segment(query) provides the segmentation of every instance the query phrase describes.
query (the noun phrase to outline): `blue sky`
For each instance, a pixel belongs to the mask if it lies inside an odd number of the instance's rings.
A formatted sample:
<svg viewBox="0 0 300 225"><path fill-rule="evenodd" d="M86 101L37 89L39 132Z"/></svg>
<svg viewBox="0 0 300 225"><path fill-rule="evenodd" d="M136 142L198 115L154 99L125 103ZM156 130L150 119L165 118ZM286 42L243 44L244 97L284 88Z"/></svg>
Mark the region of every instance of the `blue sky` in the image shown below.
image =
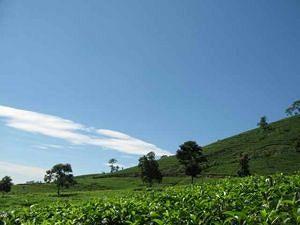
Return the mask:
<svg viewBox="0 0 300 225"><path fill-rule="evenodd" d="M204 145L254 127L261 116L266 115L271 122L284 117L284 110L290 103L299 98L300 70L300 2L296 0L256 1L200 1L159 0L151 1L130 0L126 1L63 1L57 0L45 1L31 0L25 1L1 0L0 5L0 137L0 176L11 175L16 182L42 178L41 174L55 163L66 162L71 163L75 174L95 173L108 170L106 162L114 156L124 168L135 164L140 155L153 149L158 154L175 153L178 145L187 140L194 140Z"/></svg>

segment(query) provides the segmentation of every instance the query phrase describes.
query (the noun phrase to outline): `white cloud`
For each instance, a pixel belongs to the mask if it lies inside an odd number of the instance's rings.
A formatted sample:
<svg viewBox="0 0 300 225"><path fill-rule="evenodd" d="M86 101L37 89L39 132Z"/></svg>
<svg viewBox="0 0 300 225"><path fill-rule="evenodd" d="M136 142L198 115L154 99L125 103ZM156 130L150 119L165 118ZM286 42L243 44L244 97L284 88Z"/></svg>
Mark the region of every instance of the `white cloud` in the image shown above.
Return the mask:
<svg viewBox="0 0 300 225"><path fill-rule="evenodd" d="M107 149L111 149L129 154L134 154L139 155L146 154L151 151L155 152L158 156L165 155L170 155L171 153L158 147L153 144L144 141L130 136L126 134L116 131L104 129L97 129L89 127L55 116L35 112L18 109L0 105L0 117L5 118L6 125L13 128L27 132L40 134L51 137L62 139L76 145L92 145Z"/></svg>
<svg viewBox="0 0 300 225"><path fill-rule="evenodd" d="M1 161L0 162L0 179L5 176L9 176L13 179L13 183L24 183L31 180L38 181L43 181L43 179L46 169L35 167L28 166Z"/></svg>
<svg viewBox="0 0 300 225"><path fill-rule="evenodd" d="M122 164L116 163L115 162L114 166L119 166L119 169L125 168L124 169L128 167L128 166ZM111 164L107 163L104 164L104 165L109 167ZM135 165L134 164L134 166L135 166Z"/></svg>
<svg viewBox="0 0 300 225"><path fill-rule="evenodd" d="M60 146L62 145L47 144L42 144L40 145L33 145L32 147L39 149L45 150L50 149L56 149L71 148L68 146L69 147Z"/></svg>

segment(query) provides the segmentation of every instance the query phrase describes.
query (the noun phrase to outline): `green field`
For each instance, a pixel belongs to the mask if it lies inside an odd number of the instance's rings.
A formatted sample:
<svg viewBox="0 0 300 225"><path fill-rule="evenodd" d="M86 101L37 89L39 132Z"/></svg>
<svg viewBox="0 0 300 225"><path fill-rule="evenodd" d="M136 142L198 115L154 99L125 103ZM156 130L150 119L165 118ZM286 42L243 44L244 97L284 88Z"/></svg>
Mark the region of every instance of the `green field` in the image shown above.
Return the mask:
<svg viewBox="0 0 300 225"><path fill-rule="evenodd" d="M113 195L114 196L132 192L142 192L146 190L146 187L139 178L127 177L120 178L116 177L108 178L100 178L94 179L89 176L85 177L81 177L77 178L77 184L68 189L63 190L62 196L58 197L56 191L56 187L52 184L41 184L19 185L14 185L11 192L0 197L0 210L11 210L24 207L27 207L34 204L46 205L54 201L65 202L79 202L82 200L88 200L105 197ZM169 186L178 186L185 185L190 183L190 178L186 177L165 177L162 184L155 184L153 188L156 189L160 189ZM216 179L197 178L195 183L211 182Z"/></svg>
<svg viewBox="0 0 300 225"><path fill-rule="evenodd" d="M191 186L193 185L171 187L164 189L158 189L133 192L126 191L110 193L104 197L103 192L96 198L92 200L83 199L79 202L55 202L42 205L38 204L11 212L2 214L0 217L4 224L63 224L67 225L76 224L86 225L103 224L115 225L128 224L142 225L145 224L157 224L161 225L168 224L231 224L268 224L279 225L283 224L294 225L300 224L300 175L285 176L280 174L267 177L254 176L247 178L238 178L222 179L209 183L203 183L200 185Z"/></svg>

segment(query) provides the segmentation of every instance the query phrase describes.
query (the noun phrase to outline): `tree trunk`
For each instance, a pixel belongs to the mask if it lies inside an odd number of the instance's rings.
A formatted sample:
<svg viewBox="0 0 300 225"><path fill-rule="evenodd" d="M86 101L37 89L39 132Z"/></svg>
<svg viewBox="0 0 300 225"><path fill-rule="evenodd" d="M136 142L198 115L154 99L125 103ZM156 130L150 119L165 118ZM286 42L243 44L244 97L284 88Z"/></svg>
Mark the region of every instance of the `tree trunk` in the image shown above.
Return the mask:
<svg viewBox="0 0 300 225"><path fill-rule="evenodd" d="M60 196L60 186L57 186L57 195Z"/></svg>
<svg viewBox="0 0 300 225"><path fill-rule="evenodd" d="M194 176L191 176L192 180L191 179L193 185L194 181Z"/></svg>

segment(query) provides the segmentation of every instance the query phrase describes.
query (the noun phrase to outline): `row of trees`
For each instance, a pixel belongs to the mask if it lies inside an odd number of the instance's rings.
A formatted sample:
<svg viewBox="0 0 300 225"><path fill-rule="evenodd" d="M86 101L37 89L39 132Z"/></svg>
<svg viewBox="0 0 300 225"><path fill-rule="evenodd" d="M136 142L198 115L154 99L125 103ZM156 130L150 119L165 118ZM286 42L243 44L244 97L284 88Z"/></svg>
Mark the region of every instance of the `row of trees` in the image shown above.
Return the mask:
<svg viewBox="0 0 300 225"><path fill-rule="evenodd" d="M179 161L185 168L185 174L191 177L192 184L194 179L197 175L201 173L201 163L208 161L203 154L202 148L195 141L189 141L179 146L181 147L176 151L176 156ZM142 156L139 160L139 164L138 165L140 169L141 173L141 178L144 183L148 183L151 187L154 181L161 182L163 177L161 172L159 168L159 164L155 158L155 153L151 152L146 155Z"/></svg>
<svg viewBox="0 0 300 225"><path fill-rule="evenodd" d="M179 148L176 153L176 157L180 163L184 166L185 170L185 174L191 177L191 182L193 185L194 178L198 176L202 171L203 163L207 163L207 157L203 153L202 147L198 145L195 141L188 141L183 144L179 146ZM141 178L144 183L148 183L151 187L154 181L161 182L163 177L158 164L157 160L155 160L155 155L152 151L139 159L139 163L138 165L141 171ZM239 177L250 176L249 163L250 159L248 154L241 154L239 161L239 169L237 173Z"/></svg>
<svg viewBox="0 0 300 225"><path fill-rule="evenodd" d="M203 153L202 147L193 141L189 141L179 146L181 147L176 151L176 156L179 161L185 168L185 174L191 177L191 182L193 183L195 177L201 173L201 165L203 162L207 162L207 160ZM60 196L61 188L68 188L76 183L76 182L72 173L72 168L70 164L56 164L49 170L47 170L44 179L45 183L54 183L57 188L57 195ZM142 181L152 187L154 181L161 183L163 176L159 168L159 164L155 158L155 152L150 152L146 155L142 156L139 160L138 166L141 171L141 177ZM238 172L238 176L246 176L250 175L249 166L248 164L249 160L248 154L240 157L240 169ZM5 176L0 182L0 192L4 193L6 192L10 192L13 184L11 177Z"/></svg>

